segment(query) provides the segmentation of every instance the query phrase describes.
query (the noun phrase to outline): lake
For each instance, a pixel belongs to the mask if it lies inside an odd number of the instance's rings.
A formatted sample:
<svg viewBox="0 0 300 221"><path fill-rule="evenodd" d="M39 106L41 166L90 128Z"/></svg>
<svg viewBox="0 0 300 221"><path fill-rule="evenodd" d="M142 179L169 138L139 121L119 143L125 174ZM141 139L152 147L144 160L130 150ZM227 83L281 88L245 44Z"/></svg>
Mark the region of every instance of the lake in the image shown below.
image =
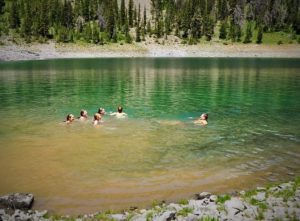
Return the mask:
<svg viewBox="0 0 300 221"><path fill-rule="evenodd" d="M132 206L149 207L154 200L172 202L193 197L195 193L206 191L217 193L228 193L271 183L293 179L300 174L300 59L293 59L183 58L135 58L131 59L110 58L106 59L76 59L12 62L0 63L0 99L1 103L0 146L0 195L15 192L30 192L36 196L35 209L44 209L61 214L72 214L87 213L110 209L117 210L126 209ZM75 122L69 126L64 123L67 114L72 113L77 117L81 109L87 109L89 116L88 122ZM97 128L92 125L93 116L99 107L104 107L107 113L104 118L104 123ZM107 114L114 111L121 104L128 115L128 119L115 119ZM192 123L204 112L209 113L208 125L204 127Z"/></svg>

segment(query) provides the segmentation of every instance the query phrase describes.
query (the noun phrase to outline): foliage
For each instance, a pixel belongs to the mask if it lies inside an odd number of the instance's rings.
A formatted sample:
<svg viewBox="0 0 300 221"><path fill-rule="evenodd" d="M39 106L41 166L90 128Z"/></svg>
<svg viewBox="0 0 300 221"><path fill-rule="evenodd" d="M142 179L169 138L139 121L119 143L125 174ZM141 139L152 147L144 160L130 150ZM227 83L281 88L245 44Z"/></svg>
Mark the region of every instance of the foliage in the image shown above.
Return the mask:
<svg viewBox="0 0 300 221"><path fill-rule="evenodd" d="M227 194L223 195L218 196L217 201L217 203L221 203L222 204L231 199L231 196Z"/></svg>
<svg viewBox="0 0 300 221"><path fill-rule="evenodd" d="M177 216L181 216L186 217L188 214L193 212L193 209L188 207L185 207L183 208L177 212Z"/></svg>
<svg viewBox="0 0 300 221"><path fill-rule="evenodd" d="M61 42L71 42L83 39L87 42L97 44L105 42L118 42L120 32L124 35L127 43L132 43L132 38L129 33L130 27L136 31L135 41L145 40L145 34L155 34L156 38L166 37L167 35L174 34L190 44L196 43L204 36L209 42L216 37L223 40L230 40L237 43L243 39L243 43L251 43L254 36L253 42L270 44L294 42L299 42L300 26L300 2L295 0L284 1L280 0L263 1L257 0L246 1L220 0L213 1L195 0L150 0L151 10L145 8L141 11L140 7L136 5L133 0L126 1L111 0L82 0L78 1L62 0L0 0L0 34L8 34L10 29L15 33L19 33L22 38L29 42L35 39L54 39ZM277 33L283 33L290 36L288 40L277 38ZM152 14L147 16L148 10Z"/></svg>
<svg viewBox="0 0 300 221"><path fill-rule="evenodd" d="M201 217L200 221L218 221L218 219L214 217L206 216L202 216L204 217Z"/></svg>
<svg viewBox="0 0 300 221"><path fill-rule="evenodd" d="M188 203L188 200L186 199L182 199L178 201L178 204L185 205L189 204Z"/></svg>

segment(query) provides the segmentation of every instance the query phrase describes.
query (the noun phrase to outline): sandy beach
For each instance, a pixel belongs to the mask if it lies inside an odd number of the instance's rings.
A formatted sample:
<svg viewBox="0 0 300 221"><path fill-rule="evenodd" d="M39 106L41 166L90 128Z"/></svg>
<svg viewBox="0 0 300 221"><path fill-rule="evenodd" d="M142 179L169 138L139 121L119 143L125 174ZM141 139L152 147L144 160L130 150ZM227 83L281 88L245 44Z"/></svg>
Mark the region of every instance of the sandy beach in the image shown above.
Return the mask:
<svg viewBox="0 0 300 221"><path fill-rule="evenodd" d="M67 58L96 58L119 57L243 57L292 58L300 58L300 45L293 44L277 45L237 44L238 43L225 45L221 43L211 42L213 43L200 43L197 45L186 45L173 41L168 41L168 43L161 42L157 43L153 42L145 43L146 42L127 44L122 45L121 43L101 45L85 44L59 44L51 41L44 44L37 43L25 44L16 44L6 40L5 44L0 46L0 61L36 60Z"/></svg>

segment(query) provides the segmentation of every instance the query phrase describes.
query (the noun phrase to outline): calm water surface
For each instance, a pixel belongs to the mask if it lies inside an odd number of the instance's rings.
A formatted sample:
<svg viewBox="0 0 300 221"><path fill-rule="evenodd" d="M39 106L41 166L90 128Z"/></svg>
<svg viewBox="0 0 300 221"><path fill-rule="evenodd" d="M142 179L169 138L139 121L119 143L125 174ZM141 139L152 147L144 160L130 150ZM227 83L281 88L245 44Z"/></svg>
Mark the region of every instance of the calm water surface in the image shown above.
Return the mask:
<svg viewBox="0 0 300 221"><path fill-rule="evenodd" d="M300 59L79 59L75 60L55 60L0 63L0 99L1 103L0 144L0 194L15 192L32 192L36 197L35 209L44 209L63 214L78 214L110 209L123 209L132 206L147 207L154 200L176 201L183 198L192 197L195 192L208 191L217 193L250 188L267 183L291 179L300 174ZM105 107L107 112L114 111L119 104L124 105L124 111L129 114L129 119L119 120L106 116L104 124L95 129L91 123L92 117L99 107ZM91 120L85 123L77 122L68 126L62 123L68 113L72 113L78 116L81 109L87 109ZM209 113L209 125L205 127L197 126L191 122L203 112Z"/></svg>

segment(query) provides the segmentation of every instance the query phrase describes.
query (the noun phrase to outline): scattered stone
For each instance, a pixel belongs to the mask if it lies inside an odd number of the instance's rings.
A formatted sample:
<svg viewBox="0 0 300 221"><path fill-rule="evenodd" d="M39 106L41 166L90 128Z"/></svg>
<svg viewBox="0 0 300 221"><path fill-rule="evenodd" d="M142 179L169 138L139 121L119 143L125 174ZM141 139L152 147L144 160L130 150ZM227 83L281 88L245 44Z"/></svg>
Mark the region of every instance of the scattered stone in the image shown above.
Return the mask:
<svg viewBox="0 0 300 221"><path fill-rule="evenodd" d="M126 220L126 218L124 214L112 214L111 217L113 220L120 221Z"/></svg>
<svg viewBox="0 0 300 221"><path fill-rule="evenodd" d="M247 193L243 190L239 192L241 196L242 195L245 195Z"/></svg>
<svg viewBox="0 0 300 221"><path fill-rule="evenodd" d="M292 188L292 184L290 183L283 183L285 184L281 184L277 187L281 190L284 190Z"/></svg>
<svg viewBox="0 0 300 221"><path fill-rule="evenodd" d="M196 194L196 199L201 200L207 198L209 198L212 194L208 192L203 192L199 194Z"/></svg>
<svg viewBox="0 0 300 221"><path fill-rule="evenodd" d="M3 205L1 206L9 208L13 209L17 209L26 210L31 208L34 200L33 194L18 193L15 193L11 194L0 197L0 205Z"/></svg>
<svg viewBox="0 0 300 221"><path fill-rule="evenodd" d="M266 198L266 193L264 192L258 192L257 195L253 196L252 198L258 201L260 201L260 202L265 200Z"/></svg>
<svg viewBox="0 0 300 221"><path fill-rule="evenodd" d="M216 202L218 198L216 195L211 195L210 198L210 202Z"/></svg>
<svg viewBox="0 0 300 221"><path fill-rule="evenodd" d="M259 191L266 191L266 188L264 187L257 187L256 190Z"/></svg>
<svg viewBox="0 0 300 221"><path fill-rule="evenodd" d="M168 210L179 211L183 208L181 206L177 204L172 203L168 205L167 208Z"/></svg>

